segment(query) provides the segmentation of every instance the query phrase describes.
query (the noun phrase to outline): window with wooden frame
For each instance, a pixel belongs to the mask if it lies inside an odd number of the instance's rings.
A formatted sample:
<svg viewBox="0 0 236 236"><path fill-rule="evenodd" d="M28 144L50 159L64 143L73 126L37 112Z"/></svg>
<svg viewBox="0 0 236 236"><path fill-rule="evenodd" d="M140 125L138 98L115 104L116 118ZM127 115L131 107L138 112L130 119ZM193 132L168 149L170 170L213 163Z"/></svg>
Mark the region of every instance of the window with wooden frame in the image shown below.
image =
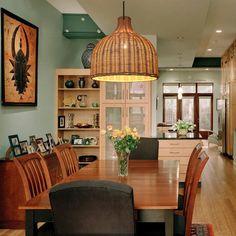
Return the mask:
<svg viewBox="0 0 236 236"><path fill-rule="evenodd" d="M179 119L190 121L196 124L196 130L200 132L204 137L207 136L209 130L213 130L213 83L163 83L163 121L169 124L173 124ZM181 91L181 96L177 93Z"/></svg>

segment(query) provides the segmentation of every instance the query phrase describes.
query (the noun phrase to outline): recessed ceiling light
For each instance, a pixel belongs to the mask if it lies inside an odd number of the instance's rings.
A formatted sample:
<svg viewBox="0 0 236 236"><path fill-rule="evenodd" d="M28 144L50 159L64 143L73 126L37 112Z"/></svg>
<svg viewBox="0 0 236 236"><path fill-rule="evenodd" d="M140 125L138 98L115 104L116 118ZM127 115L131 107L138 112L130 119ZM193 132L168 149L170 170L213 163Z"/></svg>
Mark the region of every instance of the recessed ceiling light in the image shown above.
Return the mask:
<svg viewBox="0 0 236 236"><path fill-rule="evenodd" d="M85 18L83 17L81 17L81 21L85 21Z"/></svg>
<svg viewBox="0 0 236 236"><path fill-rule="evenodd" d="M173 71L175 69L171 68L170 67L169 71Z"/></svg>
<svg viewBox="0 0 236 236"><path fill-rule="evenodd" d="M212 49L210 48L208 48L207 51L212 51Z"/></svg>
<svg viewBox="0 0 236 236"><path fill-rule="evenodd" d="M218 29L217 31L216 29L216 33L222 33L222 30Z"/></svg>
<svg viewBox="0 0 236 236"><path fill-rule="evenodd" d="M210 69L207 68L204 70L208 71Z"/></svg>

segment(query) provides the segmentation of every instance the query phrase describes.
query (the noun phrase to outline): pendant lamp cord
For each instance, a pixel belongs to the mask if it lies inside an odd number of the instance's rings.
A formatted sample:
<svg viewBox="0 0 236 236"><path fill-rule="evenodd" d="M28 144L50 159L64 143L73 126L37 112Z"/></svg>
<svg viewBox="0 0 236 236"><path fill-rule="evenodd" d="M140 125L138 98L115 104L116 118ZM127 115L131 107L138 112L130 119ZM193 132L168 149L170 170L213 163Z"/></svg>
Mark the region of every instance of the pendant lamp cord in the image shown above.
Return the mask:
<svg viewBox="0 0 236 236"><path fill-rule="evenodd" d="M123 21L125 17L125 1L123 1Z"/></svg>

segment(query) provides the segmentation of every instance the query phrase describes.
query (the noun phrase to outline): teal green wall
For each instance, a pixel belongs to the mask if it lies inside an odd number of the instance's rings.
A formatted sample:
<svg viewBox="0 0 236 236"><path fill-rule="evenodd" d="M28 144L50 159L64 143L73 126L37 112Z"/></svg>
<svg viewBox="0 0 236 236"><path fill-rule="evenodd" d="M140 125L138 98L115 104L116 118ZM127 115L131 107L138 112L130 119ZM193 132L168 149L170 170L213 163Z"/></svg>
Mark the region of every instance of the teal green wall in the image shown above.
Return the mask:
<svg viewBox="0 0 236 236"><path fill-rule="evenodd" d="M12 107L0 105L0 157L4 157L6 149L9 145L8 139L8 135L15 134L19 135L20 140L28 139L28 135L34 135L45 138L45 133L50 132L54 135L55 129L54 125L55 103L55 68L65 67L82 67L81 60L80 61L81 55L89 40L70 40L65 38L62 34L63 19L62 15L45 0L0 0L0 6L34 24L39 27L38 69L38 107Z"/></svg>

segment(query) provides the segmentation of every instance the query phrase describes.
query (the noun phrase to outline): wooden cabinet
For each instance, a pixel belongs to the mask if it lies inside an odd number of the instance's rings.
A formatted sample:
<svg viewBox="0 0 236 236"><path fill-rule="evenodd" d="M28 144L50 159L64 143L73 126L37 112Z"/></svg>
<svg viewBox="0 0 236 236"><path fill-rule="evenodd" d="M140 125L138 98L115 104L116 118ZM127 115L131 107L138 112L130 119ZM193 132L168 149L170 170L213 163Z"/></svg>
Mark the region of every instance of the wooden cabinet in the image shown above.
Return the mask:
<svg viewBox="0 0 236 236"><path fill-rule="evenodd" d="M75 145L72 145L75 149L78 156L83 155L95 155L99 158L99 136L100 126L99 122L100 112L100 88L93 88L92 85L93 81L90 77L90 69L57 69L56 72L57 90L56 123L57 136L69 140L70 143L73 134L79 136L80 140L77 140ZM65 117L65 127L60 127L58 121L59 116ZM67 88L65 84L67 80L72 80L74 83L74 88ZM80 89L79 82L80 78L84 78L85 82L85 87ZM72 126L69 118L73 116Z"/></svg>
<svg viewBox="0 0 236 236"><path fill-rule="evenodd" d="M136 128L141 136L150 136L151 118L151 114L150 110L151 104L151 88L150 90L151 83L149 82L120 83L103 82L101 85L101 94L100 98L101 104L101 129L106 129L107 125L111 125L115 128L119 129L123 128L127 126L131 128ZM101 134L100 138L101 142L101 158L111 159L115 155L113 147L109 140L107 140L105 136Z"/></svg>
<svg viewBox="0 0 236 236"><path fill-rule="evenodd" d="M226 125L225 129L226 133L226 140L225 151L227 155L232 156L233 156L234 150L234 131L236 128L235 115L236 117L236 103L235 105L236 93L236 39L232 44L227 50L222 57L221 63L222 67L221 91L221 95L222 99L226 99Z"/></svg>
<svg viewBox="0 0 236 236"><path fill-rule="evenodd" d="M180 182L184 182L185 180L186 172L189 159L192 152L194 148L197 144L201 142L202 141L197 139L191 140L185 140L187 139L181 140L176 140L172 139L174 140L159 140L159 160L179 160L180 162L179 176L179 180Z"/></svg>
<svg viewBox="0 0 236 236"><path fill-rule="evenodd" d="M0 193L1 193L0 198L0 210L1 214L0 221L0 228L13 229L21 229L25 228L25 211L18 209L18 206L24 205L26 200L22 181L19 173L13 161L14 160L0 160ZM47 166L49 170L52 186L59 182L62 178L62 174L60 166L55 153L53 153L44 156Z"/></svg>

